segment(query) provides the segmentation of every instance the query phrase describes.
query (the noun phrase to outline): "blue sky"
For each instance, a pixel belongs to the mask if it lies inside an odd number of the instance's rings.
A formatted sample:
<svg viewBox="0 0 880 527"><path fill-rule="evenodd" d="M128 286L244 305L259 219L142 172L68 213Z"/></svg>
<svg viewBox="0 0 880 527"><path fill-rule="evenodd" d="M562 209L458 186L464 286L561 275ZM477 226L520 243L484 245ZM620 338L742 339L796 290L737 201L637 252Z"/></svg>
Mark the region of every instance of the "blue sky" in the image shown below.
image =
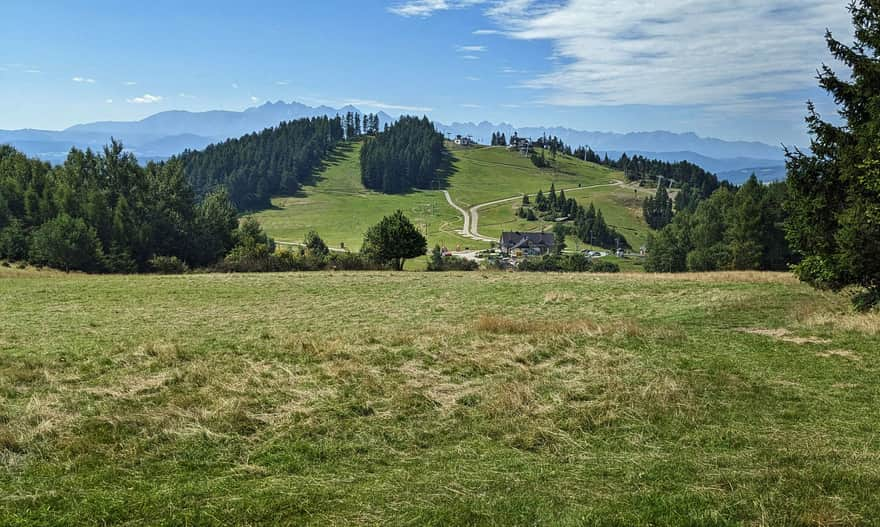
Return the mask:
<svg viewBox="0 0 880 527"><path fill-rule="evenodd" d="M59 129L81 122L138 119L163 110L243 109L271 99L337 106L352 103L367 111L384 110L390 113L425 113L442 122L481 120L618 132L655 130L688 131L723 138L804 145L804 102L813 98L828 115L834 108L815 87L815 69L829 59L822 36L826 26L846 40L851 29L843 0L543 0L346 0L302 1L155 0L145 3L98 0L4 0L0 22L0 129L34 128Z"/></svg>

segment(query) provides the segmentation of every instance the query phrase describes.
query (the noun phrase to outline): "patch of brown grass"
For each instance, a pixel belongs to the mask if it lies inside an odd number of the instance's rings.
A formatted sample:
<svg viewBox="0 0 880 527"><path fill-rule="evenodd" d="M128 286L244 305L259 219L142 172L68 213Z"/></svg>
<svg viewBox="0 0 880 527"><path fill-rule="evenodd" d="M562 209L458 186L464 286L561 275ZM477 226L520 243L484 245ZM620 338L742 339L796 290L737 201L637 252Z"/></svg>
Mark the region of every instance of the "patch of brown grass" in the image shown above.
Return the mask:
<svg viewBox="0 0 880 527"><path fill-rule="evenodd" d="M824 358L839 357L845 358L850 360L857 361L861 360L859 356L854 352L850 350L837 349L835 350L830 350L817 353L817 356Z"/></svg>
<svg viewBox="0 0 880 527"><path fill-rule="evenodd" d="M577 298L576 295L570 292L562 292L555 291L544 294L543 304L555 304L568 302L573 301Z"/></svg>
<svg viewBox="0 0 880 527"><path fill-rule="evenodd" d="M500 335L544 335L553 334L575 336L599 336L619 334L624 334L631 336L641 334L642 330L635 322L628 320L612 321L601 323L585 319L566 321L558 321L514 319L508 317L493 315L481 315L475 325L477 332Z"/></svg>
<svg viewBox="0 0 880 527"><path fill-rule="evenodd" d="M823 313L815 313L805 318L804 323L805 327L820 329L830 329L852 331L870 335L876 335L880 334L880 312L876 312L860 314L830 313L825 312Z"/></svg>
<svg viewBox="0 0 880 527"><path fill-rule="evenodd" d="M808 344L830 344L830 340L812 336L808 337L804 337L792 336L789 330L782 328L774 329L752 328L740 328L738 331L745 333L769 337L775 340L799 345Z"/></svg>
<svg viewBox="0 0 880 527"><path fill-rule="evenodd" d="M640 279L655 282L659 279L669 281L689 281L705 283L747 283L770 284L797 284L798 280L791 273L759 271L719 271L717 272L687 273L621 273L613 276L629 279Z"/></svg>

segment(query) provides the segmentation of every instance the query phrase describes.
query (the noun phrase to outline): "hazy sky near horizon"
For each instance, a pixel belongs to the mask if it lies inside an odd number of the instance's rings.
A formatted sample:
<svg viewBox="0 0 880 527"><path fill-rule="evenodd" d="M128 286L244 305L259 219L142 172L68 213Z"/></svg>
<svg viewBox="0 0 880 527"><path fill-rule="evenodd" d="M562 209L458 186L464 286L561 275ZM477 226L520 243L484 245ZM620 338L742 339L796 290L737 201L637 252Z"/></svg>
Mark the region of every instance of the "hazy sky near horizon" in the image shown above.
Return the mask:
<svg viewBox="0 0 880 527"><path fill-rule="evenodd" d="M844 0L503 0L327 0L320 2L201 0L153 0L150 4L104 0L4 0L0 32L0 129L36 128L61 129L80 122L139 119L163 110L239 110L275 99L338 107L351 103L366 111L427 114L438 121L487 121L619 132L664 130L771 143L805 144L805 102L812 98L829 117L835 110L816 86L816 67L831 60L823 41L826 27L846 42L852 38L849 17Z"/></svg>

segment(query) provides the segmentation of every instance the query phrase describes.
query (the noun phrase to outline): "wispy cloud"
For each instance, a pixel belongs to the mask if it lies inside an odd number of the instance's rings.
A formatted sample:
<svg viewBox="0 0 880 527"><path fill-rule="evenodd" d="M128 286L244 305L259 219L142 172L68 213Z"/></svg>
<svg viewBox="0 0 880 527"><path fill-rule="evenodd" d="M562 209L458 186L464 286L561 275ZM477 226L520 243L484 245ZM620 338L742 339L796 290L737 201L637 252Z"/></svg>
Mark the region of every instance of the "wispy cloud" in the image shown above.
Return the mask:
<svg viewBox="0 0 880 527"><path fill-rule="evenodd" d="M149 94L145 94L145 95L138 97L127 99L127 102L133 104L151 104L161 102L163 99L163 97Z"/></svg>
<svg viewBox="0 0 880 527"><path fill-rule="evenodd" d="M128 86L133 86L137 85L137 82L133 81L127 81L123 82L123 85Z"/></svg>
<svg viewBox="0 0 880 527"><path fill-rule="evenodd" d="M496 35L503 34L503 32L499 30L491 29L479 29L474 31L473 30L473 35L479 36Z"/></svg>
<svg viewBox="0 0 880 527"><path fill-rule="evenodd" d="M276 81L275 84L279 86L286 86L290 84L290 81L288 80L279 80L281 81Z"/></svg>
<svg viewBox="0 0 880 527"><path fill-rule="evenodd" d="M460 104L461 108L473 109L477 109L482 108L482 106L478 104L469 103Z"/></svg>
<svg viewBox="0 0 880 527"><path fill-rule="evenodd" d="M485 0L409 0L398 2L388 9L390 12L405 17L427 17L432 15L436 12L464 8L485 3Z"/></svg>
<svg viewBox="0 0 880 527"><path fill-rule="evenodd" d="M344 102L348 105L359 106L392 111L414 112L427 113L433 111L433 109L429 107L425 107L386 103L381 101L360 99L351 99Z"/></svg>
<svg viewBox="0 0 880 527"><path fill-rule="evenodd" d="M97 82L95 80L91 78L87 78L79 76L77 76L72 78L72 81L78 83L93 84Z"/></svg>
<svg viewBox="0 0 880 527"><path fill-rule="evenodd" d="M39 74L43 73L41 70L37 69L29 69L25 70L25 73L34 74Z"/></svg>
<svg viewBox="0 0 880 527"><path fill-rule="evenodd" d="M178 94L178 97L186 99L194 99L198 98L194 95L183 92L182 92Z"/></svg>
<svg viewBox="0 0 880 527"><path fill-rule="evenodd" d="M660 105L712 105L754 100L764 95L812 87L816 66L827 57L823 35L825 27L829 27L845 40L849 33L848 13L843 3L820 0L742 0L726 3L715 0L572 0L555 6L533 0L512 0L503 5L490 5L485 13L512 39L550 41L554 49L551 71L524 81L523 86L543 90L543 103L568 106L637 104Z"/></svg>
<svg viewBox="0 0 880 527"><path fill-rule="evenodd" d="M480 57L476 55L462 55L461 58L467 60L480 60Z"/></svg>
<svg viewBox="0 0 880 527"><path fill-rule="evenodd" d="M487 47L482 45L460 45L456 47L458 52L473 53L482 53L487 51Z"/></svg>
<svg viewBox="0 0 880 527"><path fill-rule="evenodd" d="M465 80L476 82L481 80L480 77L472 76L467 76L466 75Z"/></svg>
<svg viewBox="0 0 880 527"><path fill-rule="evenodd" d="M250 99L251 102L253 103L257 103L261 100L259 98L255 96L251 96Z"/></svg>
<svg viewBox="0 0 880 527"><path fill-rule="evenodd" d="M114 100L109 98L105 100L106 105L107 104L113 104L114 102Z"/></svg>

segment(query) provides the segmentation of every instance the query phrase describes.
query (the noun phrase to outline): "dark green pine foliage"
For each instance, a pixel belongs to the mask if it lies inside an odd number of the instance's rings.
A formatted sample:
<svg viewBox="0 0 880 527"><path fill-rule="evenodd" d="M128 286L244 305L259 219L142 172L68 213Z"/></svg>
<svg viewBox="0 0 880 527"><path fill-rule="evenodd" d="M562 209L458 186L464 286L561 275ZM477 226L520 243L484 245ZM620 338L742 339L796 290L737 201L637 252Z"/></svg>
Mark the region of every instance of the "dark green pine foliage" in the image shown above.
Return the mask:
<svg viewBox="0 0 880 527"><path fill-rule="evenodd" d="M555 226L562 226L570 233L578 237L582 242L609 249L622 248L631 248L630 244L625 237L605 222L603 214L592 203L586 209L573 198L567 198L563 189L557 194L555 190L555 186L551 186L549 197L545 197L543 191L539 191L535 200L534 208L530 206L524 195L523 205L517 209L517 216L530 221L535 221L539 220L538 213L543 221L555 222ZM562 218L567 218L562 221L556 221Z"/></svg>
<svg viewBox="0 0 880 527"><path fill-rule="evenodd" d="M786 183L761 184L754 175L739 189L720 188L707 199L700 201L694 210L678 212L669 224L648 239L648 257L645 263L646 270L654 272L668 272L734 270L785 270L797 260L792 254L785 239L783 228L786 218L783 205L787 198Z"/></svg>
<svg viewBox="0 0 880 527"><path fill-rule="evenodd" d="M376 137L366 139L360 154L362 179L364 186L370 189L390 194L402 193L414 188L429 188L437 178L443 156L443 137L427 117L421 118L404 116Z"/></svg>
<svg viewBox="0 0 880 527"><path fill-rule="evenodd" d="M211 146L201 151L186 151L178 159L182 163L187 178L199 198L220 188L225 188L238 211L265 209L270 206L270 198L275 195L295 193L303 182L309 179L336 144L344 138L341 118L320 117L281 123L276 127ZM354 122L352 118L351 129L353 134Z"/></svg>
<svg viewBox="0 0 880 527"><path fill-rule="evenodd" d="M840 77L828 66L823 65L819 78L821 87L835 98L843 123L837 125L824 121L817 113L813 104L809 104L807 122L813 140L810 155L799 151L788 152L788 185L789 189L787 234L794 250L804 257L795 272L801 279L816 286L838 290L851 285L863 287L868 292L856 297L857 307L866 308L880 302L880 10L878 1L860 0L850 5L855 31L855 43L849 47L827 33L826 38L831 53L848 68L847 75Z"/></svg>
<svg viewBox="0 0 880 527"><path fill-rule="evenodd" d="M176 160L142 167L130 153L126 153L121 143L114 141L100 153L72 149L64 164L55 167L27 157L9 147L0 146L0 258L27 261L62 269L96 272L129 272L150 270L149 262L154 256L174 257L193 266L212 264L232 248L231 234L237 226L236 212L225 193L208 196L202 203L198 202L184 175L181 163Z"/></svg>
<svg viewBox="0 0 880 527"><path fill-rule="evenodd" d="M646 222L652 229L659 230L669 224L672 220L674 212L673 208L674 206L673 201L669 196L665 186L659 185L655 196L646 198L643 203L643 215Z"/></svg>

